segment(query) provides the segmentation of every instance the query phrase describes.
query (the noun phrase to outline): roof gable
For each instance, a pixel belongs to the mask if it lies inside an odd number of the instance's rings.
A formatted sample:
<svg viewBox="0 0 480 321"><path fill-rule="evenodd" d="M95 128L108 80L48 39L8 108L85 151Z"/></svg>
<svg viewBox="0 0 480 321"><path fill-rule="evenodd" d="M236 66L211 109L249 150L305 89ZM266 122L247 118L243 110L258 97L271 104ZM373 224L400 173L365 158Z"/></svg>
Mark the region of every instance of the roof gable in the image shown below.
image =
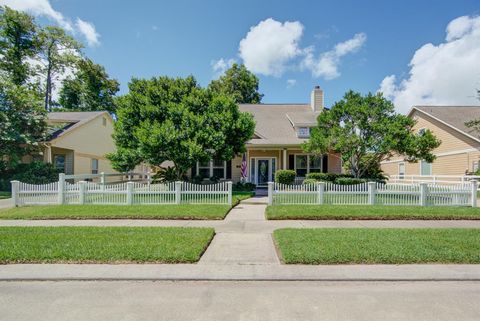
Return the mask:
<svg viewBox="0 0 480 321"><path fill-rule="evenodd" d="M51 124L62 124L50 132L50 136L48 140L51 141L59 138L71 132L96 118L102 115L111 120L111 117L108 112L104 111L96 111L92 112L49 112L47 115L47 122Z"/></svg>
<svg viewBox="0 0 480 321"><path fill-rule="evenodd" d="M480 106L414 106L408 115L412 117L415 111L425 114L438 121L468 137L477 141L480 141L480 133L473 129L466 126L465 123L474 119L480 118Z"/></svg>

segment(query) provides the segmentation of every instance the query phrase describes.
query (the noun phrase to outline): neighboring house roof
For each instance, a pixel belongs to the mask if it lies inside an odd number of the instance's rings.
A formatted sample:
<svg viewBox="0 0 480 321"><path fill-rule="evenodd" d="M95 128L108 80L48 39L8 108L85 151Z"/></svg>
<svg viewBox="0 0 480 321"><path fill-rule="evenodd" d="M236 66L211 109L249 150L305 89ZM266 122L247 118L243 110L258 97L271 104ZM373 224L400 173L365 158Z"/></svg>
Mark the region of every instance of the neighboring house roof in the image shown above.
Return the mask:
<svg viewBox="0 0 480 321"><path fill-rule="evenodd" d="M50 141L57 138L62 136L69 132L70 132L101 115L108 115L108 112L102 111L96 111L92 112L49 112L47 116L47 121L50 125L59 124L59 127L55 127L49 132L49 136L48 140Z"/></svg>
<svg viewBox="0 0 480 321"><path fill-rule="evenodd" d="M309 104L240 104L239 107L242 112L247 112L253 115L256 125L254 138L249 141L248 144L259 145L299 145L307 139L298 138L296 133L294 127L305 126L314 126L319 112L313 112Z"/></svg>
<svg viewBox="0 0 480 321"><path fill-rule="evenodd" d="M465 123L471 120L480 118L480 106L414 106L409 114L410 117L415 110L425 114L463 134L475 140L480 141L479 136L480 133L473 129L466 126Z"/></svg>

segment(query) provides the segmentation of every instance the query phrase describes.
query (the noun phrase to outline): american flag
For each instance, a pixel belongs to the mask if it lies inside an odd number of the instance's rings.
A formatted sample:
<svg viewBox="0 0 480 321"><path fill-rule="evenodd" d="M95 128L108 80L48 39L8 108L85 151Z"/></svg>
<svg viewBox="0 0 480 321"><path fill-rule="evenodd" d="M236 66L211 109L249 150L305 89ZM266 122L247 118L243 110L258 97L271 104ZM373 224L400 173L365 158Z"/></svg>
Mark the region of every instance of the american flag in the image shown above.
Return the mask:
<svg viewBox="0 0 480 321"><path fill-rule="evenodd" d="M247 175L247 167L246 154L244 153L242 158L241 169L241 176L243 180L246 179Z"/></svg>

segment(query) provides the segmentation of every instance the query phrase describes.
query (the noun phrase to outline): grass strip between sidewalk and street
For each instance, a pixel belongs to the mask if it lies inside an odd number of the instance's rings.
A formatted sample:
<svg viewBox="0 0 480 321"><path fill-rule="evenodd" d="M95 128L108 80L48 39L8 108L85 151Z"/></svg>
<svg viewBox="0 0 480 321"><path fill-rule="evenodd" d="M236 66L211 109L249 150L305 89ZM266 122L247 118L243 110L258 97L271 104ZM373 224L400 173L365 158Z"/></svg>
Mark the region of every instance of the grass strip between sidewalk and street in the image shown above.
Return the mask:
<svg viewBox="0 0 480 321"><path fill-rule="evenodd" d="M421 228L415 229L372 229L368 228L316 229L289 229L274 230L274 238L284 263L291 264L403 264L438 263L473 264L480 264L480 229L465 229L461 228L449 229L425 229Z"/></svg>
<svg viewBox="0 0 480 321"><path fill-rule="evenodd" d="M431 206L382 206L360 205L275 205L267 207L266 212L267 219L272 220L290 220L294 219L313 220L454 220L465 219L476 220L480 219L480 208L463 207Z"/></svg>
<svg viewBox="0 0 480 321"><path fill-rule="evenodd" d="M212 239L215 233L213 228L146 227L0 227L0 263L139 263L193 263L198 261Z"/></svg>

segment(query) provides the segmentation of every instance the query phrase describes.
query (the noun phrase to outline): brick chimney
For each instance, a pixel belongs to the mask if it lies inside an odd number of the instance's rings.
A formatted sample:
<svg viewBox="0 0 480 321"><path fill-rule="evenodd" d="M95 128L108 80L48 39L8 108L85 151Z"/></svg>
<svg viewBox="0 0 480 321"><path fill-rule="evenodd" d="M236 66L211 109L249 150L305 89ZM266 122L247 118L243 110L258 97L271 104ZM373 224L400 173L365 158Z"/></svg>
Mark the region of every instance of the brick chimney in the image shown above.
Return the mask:
<svg viewBox="0 0 480 321"><path fill-rule="evenodd" d="M313 111L318 112L323 110L324 106L324 97L323 90L318 86L319 85L315 86L311 93L311 107Z"/></svg>

